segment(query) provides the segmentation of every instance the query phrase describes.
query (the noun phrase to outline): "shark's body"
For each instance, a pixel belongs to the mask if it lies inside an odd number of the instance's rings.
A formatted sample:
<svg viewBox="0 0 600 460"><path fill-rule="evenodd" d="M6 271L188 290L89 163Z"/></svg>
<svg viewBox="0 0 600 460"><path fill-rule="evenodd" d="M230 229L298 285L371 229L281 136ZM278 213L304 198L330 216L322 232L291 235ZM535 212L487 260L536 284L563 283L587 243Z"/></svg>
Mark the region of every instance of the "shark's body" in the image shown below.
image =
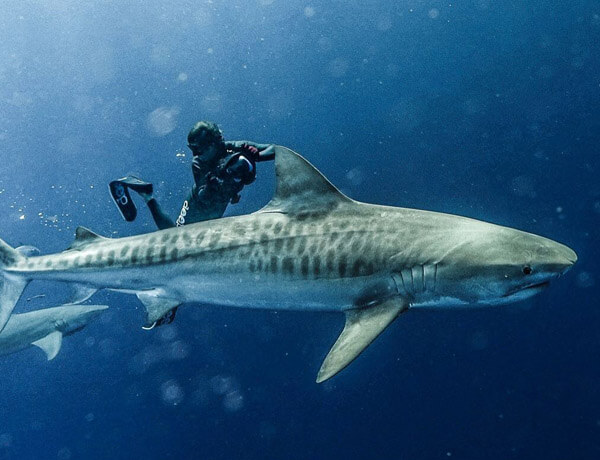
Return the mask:
<svg viewBox="0 0 600 460"><path fill-rule="evenodd" d="M346 327L322 367L317 381L329 378L348 364L400 313L410 307L502 303L526 297L538 291L575 262L576 254L565 246L539 236L467 218L440 213L359 203L343 195L307 161L291 150L277 146L276 151L277 188L274 199L263 209L250 215L220 219L126 238L108 240L80 227L72 247L63 253L25 258L1 241L0 264L4 279L0 301L0 328L5 321L28 281L32 279L46 279L72 282L79 286L79 300L86 298L100 287L136 293L147 309L150 325L173 307L189 301L250 308L285 309L346 312ZM533 273L522 273L526 265Z"/></svg>
<svg viewBox="0 0 600 460"><path fill-rule="evenodd" d="M33 345L38 347L45 352L48 360L53 359L58 353L61 347L63 337L79 331L109 307L104 305L65 305L56 307L33 311L28 313L11 315L5 327L0 334L0 355L7 355L27 348Z"/></svg>

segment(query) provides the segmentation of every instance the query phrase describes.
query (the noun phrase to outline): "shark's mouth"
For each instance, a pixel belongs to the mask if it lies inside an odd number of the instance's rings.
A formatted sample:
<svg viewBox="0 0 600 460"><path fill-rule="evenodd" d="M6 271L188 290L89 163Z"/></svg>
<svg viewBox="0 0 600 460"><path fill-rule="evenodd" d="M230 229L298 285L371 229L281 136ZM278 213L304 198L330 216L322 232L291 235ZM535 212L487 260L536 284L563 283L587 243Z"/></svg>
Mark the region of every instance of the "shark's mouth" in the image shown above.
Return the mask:
<svg viewBox="0 0 600 460"><path fill-rule="evenodd" d="M526 286L520 289L520 290L539 289L547 287L550 284L549 281L545 281L543 282L542 282Z"/></svg>
<svg viewBox="0 0 600 460"><path fill-rule="evenodd" d="M509 297L517 293L525 291L534 290L541 290L549 286L550 282L548 281L544 281L542 282L536 283L513 289L504 295L503 297Z"/></svg>

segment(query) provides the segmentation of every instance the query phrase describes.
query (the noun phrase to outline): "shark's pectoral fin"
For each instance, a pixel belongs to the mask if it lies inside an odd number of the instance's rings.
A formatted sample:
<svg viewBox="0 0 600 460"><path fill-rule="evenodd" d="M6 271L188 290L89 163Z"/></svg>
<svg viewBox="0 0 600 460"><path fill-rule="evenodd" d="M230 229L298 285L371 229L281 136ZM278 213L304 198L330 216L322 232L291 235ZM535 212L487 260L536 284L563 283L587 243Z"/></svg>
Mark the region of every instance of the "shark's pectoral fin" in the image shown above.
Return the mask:
<svg viewBox="0 0 600 460"><path fill-rule="evenodd" d="M168 312L182 304L182 301L175 299L160 296L160 293L156 291L145 291L136 293L138 298L144 305L146 309L146 325L151 326L165 316Z"/></svg>
<svg viewBox="0 0 600 460"><path fill-rule="evenodd" d="M409 303L401 297L393 297L369 308L347 311L345 327L325 359L319 371L316 382L320 383L334 376L352 362L368 345L374 341L397 316L408 309Z"/></svg>
<svg viewBox="0 0 600 460"><path fill-rule="evenodd" d="M40 348L46 353L48 361L54 359L60 350L62 343L63 334L59 331L54 331L45 337L34 342L31 344Z"/></svg>

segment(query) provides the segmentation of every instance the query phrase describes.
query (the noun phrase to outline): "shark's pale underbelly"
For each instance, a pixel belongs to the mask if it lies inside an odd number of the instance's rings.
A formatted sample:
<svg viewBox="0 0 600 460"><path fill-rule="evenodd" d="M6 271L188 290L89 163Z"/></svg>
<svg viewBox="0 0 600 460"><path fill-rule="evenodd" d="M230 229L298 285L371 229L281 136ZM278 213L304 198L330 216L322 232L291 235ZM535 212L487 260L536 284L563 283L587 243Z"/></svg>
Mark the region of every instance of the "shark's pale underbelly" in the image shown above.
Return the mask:
<svg viewBox="0 0 600 460"><path fill-rule="evenodd" d="M184 298L186 302L200 302L212 304L248 308L287 310L340 311L355 307L355 303L370 286L377 283L378 277L366 277L358 279L284 280L280 279L242 276L238 277L231 276L226 278L218 277L202 277L198 278L182 277L176 278L165 288L169 291L175 290L177 298Z"/></svg>

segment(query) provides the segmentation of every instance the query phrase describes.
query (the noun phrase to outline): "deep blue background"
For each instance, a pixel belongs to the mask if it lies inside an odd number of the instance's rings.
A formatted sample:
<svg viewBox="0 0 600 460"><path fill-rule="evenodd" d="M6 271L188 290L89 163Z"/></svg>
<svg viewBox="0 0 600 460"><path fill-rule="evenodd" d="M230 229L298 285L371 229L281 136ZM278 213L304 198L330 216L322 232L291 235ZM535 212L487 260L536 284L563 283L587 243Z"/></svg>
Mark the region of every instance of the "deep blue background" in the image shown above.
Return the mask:
<svg viewBox="0 0 600 460"><path fill-rule="evenodd" d="M49 363L36 348L6 357L0 363L0 459L204 458L209 459L600 459L600 350L599 275L600 171L600 4L596 1L549 2L544 0L492 2L270 0L156 1L6 0L0 6L0 236L11 245L34 244L46 253L66 249L78 224L113 237L151 231L153 226L145 208L133 225L124 223L109 198L106 183L132 171L155 183L160 201L174 217L191 182L185 136L199 118L218 122L229 139L244 138L287 145L305 155L345 192L359 200L456 213L538 233L571 245L580 255L575 269L549 290L529 301L496 309L408 313L396 322L352 366L324 385L313 383L320 363L342 327L343 317L331 314L265 312L183 307L173 325L150 332L140 330L143 314L136 298L116 293L97 293L93 303L109 303L111 310L86 330L65 340L61 354ZM260 165L258 182L244 191L242 201L227 212L248 213L267 203L273 187L272 165ZM32 282L16 312L58 305L67 298L67 286Z"/></svg>

